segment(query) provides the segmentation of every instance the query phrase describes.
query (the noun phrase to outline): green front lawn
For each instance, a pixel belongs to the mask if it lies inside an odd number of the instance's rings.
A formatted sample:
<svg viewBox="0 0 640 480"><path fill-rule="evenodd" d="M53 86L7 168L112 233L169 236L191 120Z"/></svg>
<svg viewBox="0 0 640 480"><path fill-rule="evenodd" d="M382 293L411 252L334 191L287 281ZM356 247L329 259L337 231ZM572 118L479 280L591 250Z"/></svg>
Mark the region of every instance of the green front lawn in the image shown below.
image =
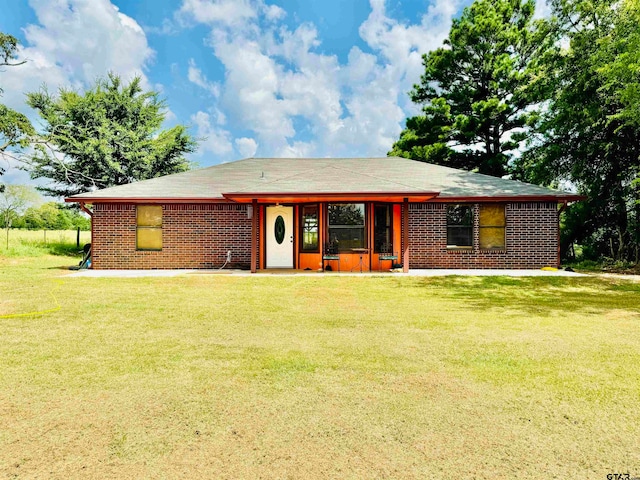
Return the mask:
<svg viewBox="0 0 640 480"><path fill-rule="evenodd" d="M67 257L0 258L0 315L61 308L41 316L0 318L0 478L605 478L608 473L640 474L640 284L629 281L595 278L554 278L452 277L442 278L323 276L303 277L204 275L127 279L69 278L59 266L78 262Z"/></svg>

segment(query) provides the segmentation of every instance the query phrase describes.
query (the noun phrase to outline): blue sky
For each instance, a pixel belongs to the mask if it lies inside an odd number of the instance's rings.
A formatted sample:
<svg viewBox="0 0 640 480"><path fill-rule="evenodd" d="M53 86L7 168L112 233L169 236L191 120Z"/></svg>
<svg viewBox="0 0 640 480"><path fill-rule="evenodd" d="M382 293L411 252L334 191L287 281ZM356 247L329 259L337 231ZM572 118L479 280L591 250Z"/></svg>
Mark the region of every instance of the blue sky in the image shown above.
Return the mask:
<svg viewBox="0 0 640 480"><path fill-rule="evenodd" d="M191 159L201 167L252 156L384 156L403 128L405 118L418 112L406 95L422 73L421 54L440 46L448 33L452 20L471 1L467 0L51 0L0 0L0 30L21 39L20 58L28 60L25 65L0 71L0 84L5 91L1 101L37 120L24 102L24 93L36 90L45 83L52 92L61 86L84 89L97 77L113 71L127 78L141 74L145 87L160 91L168 106L166 125L188 124L194 136L205 138ZM5 182L25 181L25 174L10 166Z"/></svg>

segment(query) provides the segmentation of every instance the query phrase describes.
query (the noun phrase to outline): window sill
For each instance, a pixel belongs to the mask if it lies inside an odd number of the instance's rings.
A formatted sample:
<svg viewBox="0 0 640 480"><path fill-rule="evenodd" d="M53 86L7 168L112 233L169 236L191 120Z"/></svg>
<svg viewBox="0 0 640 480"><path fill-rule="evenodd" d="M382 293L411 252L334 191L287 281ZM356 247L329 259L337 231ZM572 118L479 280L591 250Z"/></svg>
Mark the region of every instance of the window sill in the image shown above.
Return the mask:
<svg viewBox="0 0 640 480"><path fill-rule="evenodd" d="M448 246L446 247L447 251L469 251L473 250L473 247L471 246Z"/></svg>
<svg viewBox="0 0 640 480"><path fill-rule="evenodd" d="M508 250L504 247L496 247L494 248L480 248L480 251L483 252L499 252L506 253L507 251Z"/></svg>

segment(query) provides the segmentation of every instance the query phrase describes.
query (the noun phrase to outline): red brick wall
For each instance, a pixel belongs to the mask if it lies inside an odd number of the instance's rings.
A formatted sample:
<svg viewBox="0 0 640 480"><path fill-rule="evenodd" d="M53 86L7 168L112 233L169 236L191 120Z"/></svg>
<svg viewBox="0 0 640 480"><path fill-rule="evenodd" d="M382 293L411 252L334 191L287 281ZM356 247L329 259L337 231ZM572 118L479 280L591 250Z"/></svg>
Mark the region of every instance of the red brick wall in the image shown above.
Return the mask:
<svg viewBox="0 0 640 480"><path fill-rule="evenodd" d="M478 204L473 204L474 214L473 247L469 249L447 249L446 214L446 204L438 203L409 204L409 226L410 268L504 268L535 269L547 266L557 266L558 230L557 203L533 202L531 203L506 203L506 248L499 250L483 250L479 249L478 220Z"/></svg>
<svg viewBox="0 0 640 480"><path fill-rule="evenodd" d="M163 204L163 249L159 251L136 251L136 207L129 204L99 204L94 204L92 250L92 266L96 269L137 269L216 268L224 263L227 251L232 250L232 266L250 268L251 236L251 219L247 218L247 206L236 204ZM446 204L438 203L415 204L409 205L410 268L538 268L557 265L558 228L556 203L507 203L506 208L506 248L502 250L480 250L478 234L478 204L474 205L474 228L473 249L453 250L446 248ZM258 238L260 238L260 222L258 222Z"/></svg>
<svg viewBox="0 0 640 480"><path fill-rule="evenodd" d="M231 249L233 266L245 268L250 268L251 238L251 219L247 218L247 206L236 204L163 204L163 247L161 251L136 251L136 206L129 204L104 204L96 203L93 210L92 267L96 269L162 269L185 268L216 268L224 263L227 251Z"/></svg>

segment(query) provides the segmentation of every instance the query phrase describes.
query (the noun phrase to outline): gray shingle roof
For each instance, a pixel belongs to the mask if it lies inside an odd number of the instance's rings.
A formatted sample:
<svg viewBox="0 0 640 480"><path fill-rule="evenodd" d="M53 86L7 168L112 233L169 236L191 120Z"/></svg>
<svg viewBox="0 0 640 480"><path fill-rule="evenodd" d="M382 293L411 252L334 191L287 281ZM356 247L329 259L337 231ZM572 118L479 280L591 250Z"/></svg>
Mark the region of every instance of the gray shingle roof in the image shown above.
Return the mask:
<svg viewBox="0 0 640 480"><path fill-rule="evenodd" d="M523 183L396 157L377 158L251 158L161 177L72 196L67 201L89 202L93 201L158 199L195 200L223 200L225 194L243 194L260 193L265 194L320 193L324 194L393 193L418 194L428 192L439 192L438 198L537 197L551 197L570 200L578 198L574 194Z"/></svg>

